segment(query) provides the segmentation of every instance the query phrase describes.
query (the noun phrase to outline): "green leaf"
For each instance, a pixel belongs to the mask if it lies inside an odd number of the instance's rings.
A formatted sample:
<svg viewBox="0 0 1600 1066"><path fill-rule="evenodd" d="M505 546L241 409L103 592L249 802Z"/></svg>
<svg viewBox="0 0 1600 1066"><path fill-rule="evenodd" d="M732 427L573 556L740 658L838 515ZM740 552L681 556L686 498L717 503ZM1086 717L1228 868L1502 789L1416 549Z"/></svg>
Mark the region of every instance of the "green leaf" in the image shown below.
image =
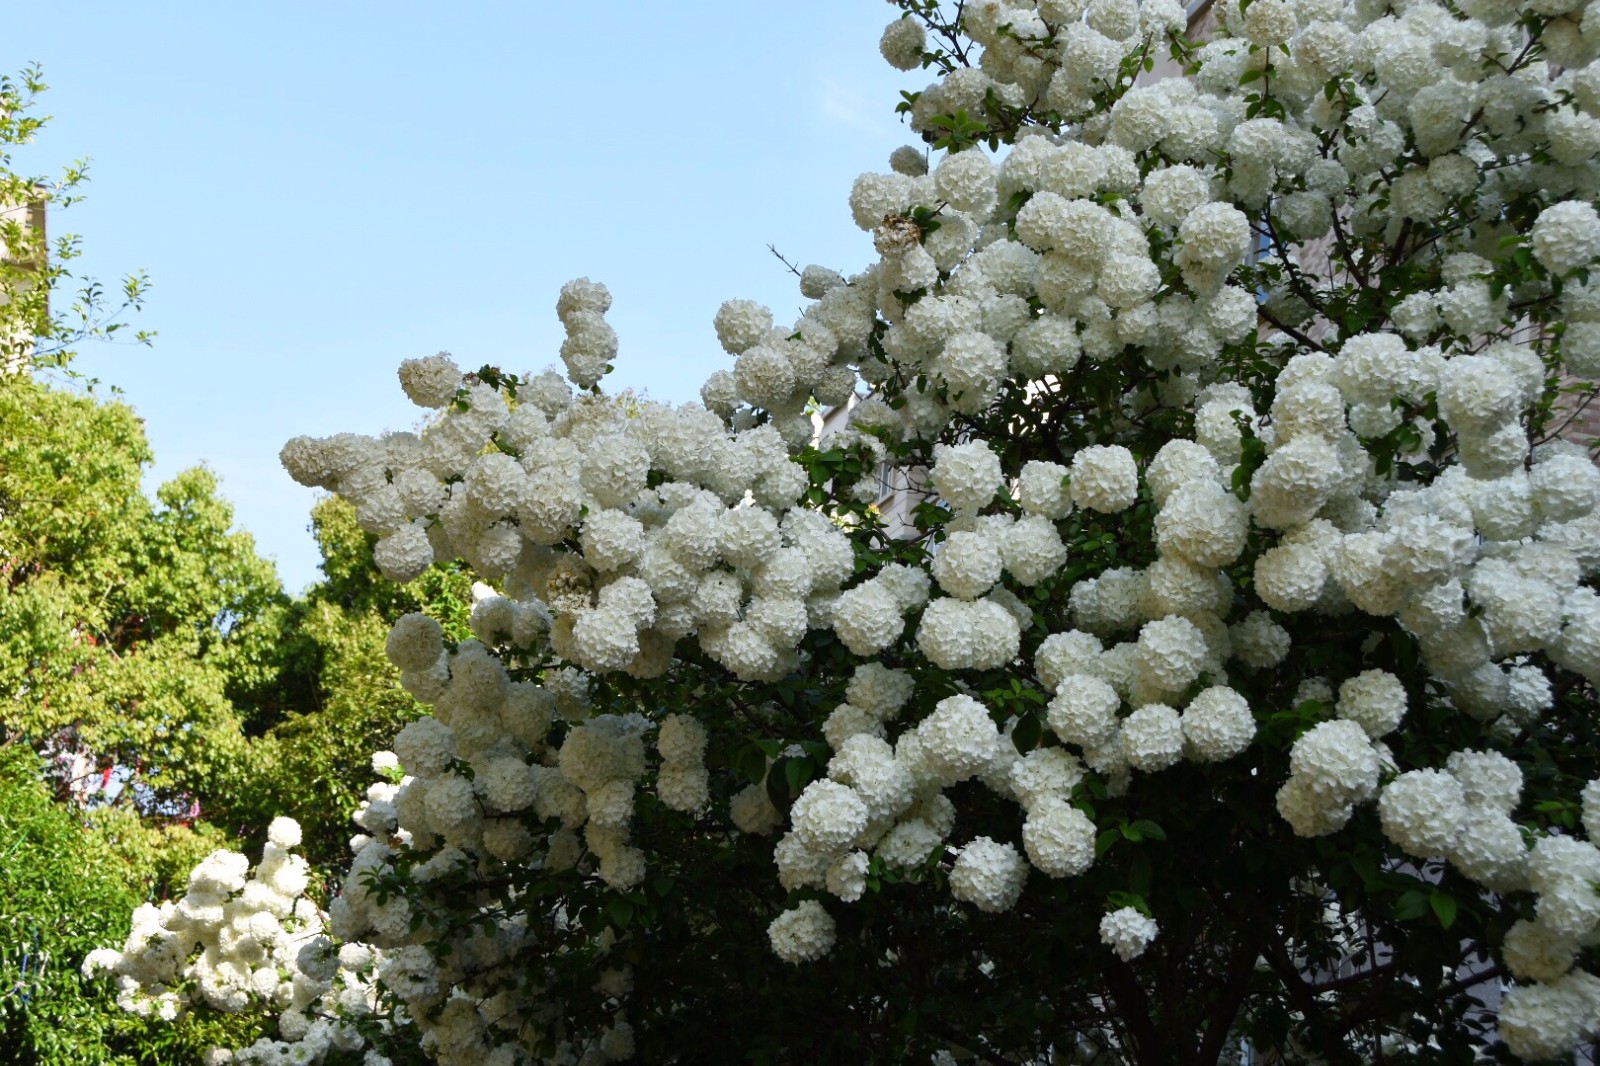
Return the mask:
<svg viewBox="0 0 1600 1066"><path fill-rule="evenodd" d="M1138 830L1143 838L1164 842L1167 838L1163 829L1156 822L1141 819L1132 823L1132 828Z"/></svg>
<svg viewBox="0 0 1600 1066"><path fill-rule="evenodd" d="M742 777L751 784L759 784L766 775L768 763L766 754L758 744L750 744L740 751L736 764L737 770Z"/></svg>
<svg viewBox="0 0 1600 1066"><path fill-rule="evenodd" d="M1411 889L1400 896L1395 905L1394 914L1396 919L1402 921L1413 920L1422 916L1426 913L1429 907L1429 896L1419 889Z"/></svg>
<svg viewBox="0 0 1600 1066"><path fill-rule="evenodd" d="M606 912L612 923L620 929L626 929L634 916L634 904L622 896L613 896L607 899L605 906Z"/></svg>
<svg viewBox="0 0 1600 1066"><path fill-rule="evenodd" d="M815 768L810 759L790 759L785 768L785 780L791 796L797 796L812 779L815 773Z"/></svg>
<svg viewBox="0 0 1600 1066"><path fill-rule="evenodd" d="M1457 914L1458 904L1454 897L1445 893L1437 892L1429 897L1429 903L1434 913L1438 918L1442 927L1447 930L1453 925Z"/></svg>

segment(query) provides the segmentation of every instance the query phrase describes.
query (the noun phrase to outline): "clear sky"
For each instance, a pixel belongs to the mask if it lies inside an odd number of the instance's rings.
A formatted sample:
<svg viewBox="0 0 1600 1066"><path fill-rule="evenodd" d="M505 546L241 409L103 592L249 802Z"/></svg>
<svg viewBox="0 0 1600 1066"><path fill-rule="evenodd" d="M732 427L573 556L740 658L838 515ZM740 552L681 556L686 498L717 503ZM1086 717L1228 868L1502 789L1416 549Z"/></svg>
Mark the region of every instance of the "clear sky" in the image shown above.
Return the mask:
<svg viewBox="0 0 1600 1066"><path fill-rule="evenodd" d="M709 372L728 365L710 325L721 300L753 297L791 320L803 301L768 243L794 261L856 271L872 259L870 238L851 224L846 195L858 172L885 169L890 150L913 139L893 114L899 90L921 88L927 77L892 71L877 54L878 34L896 11L878 0L628 2L198 4L154 1L138 5L95 2L15 5L7 12L4 68L43 64L51 126L15 163L35 174L90 156L89 197L50 222L84 237L83 270L108 283L139 267L155 282L139 326L160 331L154 347L89 347L76 368L119 387L145 420L158 461L146 488L199 461L208 464L292 592L317 579L317 552L306 527L314 493L292 483L276 462L281 443L292 435L410 428L421 413L404 399L394 375L400 359L449 349L461 365L537 371L557 361L556 293L565 280L585 275L610 286L621 351L610 387L633 386L662 401L691 401Z"/></svg>

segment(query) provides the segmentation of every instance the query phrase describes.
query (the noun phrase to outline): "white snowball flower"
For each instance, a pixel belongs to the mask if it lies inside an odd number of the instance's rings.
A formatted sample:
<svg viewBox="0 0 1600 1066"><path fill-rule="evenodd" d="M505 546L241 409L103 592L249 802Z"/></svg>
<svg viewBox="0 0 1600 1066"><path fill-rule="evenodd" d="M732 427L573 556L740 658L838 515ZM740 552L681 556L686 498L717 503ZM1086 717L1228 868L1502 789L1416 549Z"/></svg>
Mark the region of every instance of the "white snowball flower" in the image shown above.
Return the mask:
<svg viewBox="0 0 1600 1066"><path fill-rule="evenodd" d="M1528 233L1534 257L1554 274L1561 275L1592 262L1600 253L1600 217L1592 205L1578 200L1563 200L1543 210Z"/></svg>
<svg viewBox="0 0 1600 1066"><path fill-rule="evenodd" d="M1068 551L1053 523L1043 515L1032 515L1015 522L1001 534L999 548L1004 567L1022 586L1030 587L1044 580L1057 571L1067 561Z"/></svg>
<svg viewBox="0 0 1600 1066"><path fill-rule="evenodd" d="M996 539L983 532L954 532L942 544L930 567L931 575L947 593L963 600L973 600L983 595L1000 579L1002 568L1001 549Z"/></svg>
<svg viewBox="0 0 1600 1066"><path fill-rule="evenodd" d="M1158 933L1159 926L1154 919L1146 916L1134 907L1129 906L1104 914L1099 926L1101 940L1125 962L1142 955Z"/></svg>
<svg viewBox="0 0 1600 1066"><path fill-rule="evenodd" d="M1086 749L1098 749L1110 742L1119 728L1117 713L1121 705L1121 698L1113 687L1103 679L1083 674L1072 674L1064 677L1058 683L1055 696L1047 707L1047 720L1050 728L1062 741Z"/></svg>
<svg viewBox="0 0 1600 1066"><path fill-rule="evenodd" d="M904 17L887 24L880 41L880 52L889 65L900 71L916 70L921 64L926 35L921 24L911 17Z"/></svg>
<svg viewBox="0 0 1600 1066"><path fill-rule="evenodd" d="M1074 455L1071 466L1071 493L1076 506L1103 513L1117 513L1132 505L1137 498L1138 488L1137 469L1132 455L1125 447L1094 445L1079 451Z"/></svg>
<svg viewBox="0 0 1600 1066"><path fill-rule="evenodd" d="M945 785L957 784L984 771L995 756L999 742L999 732L986 708L971 697L957 694L940 701L935 710L914 729L927 765Z"/></svg>
<svg viewBox="0 0 1600 1066"><path fill-rule="evenodd" d="M793 964L814 961L824 956L832 949L836 935L835 923L817 900L804 900L794 908L783 913L771 923L768 930L769 940L775 954L784 961Z"/></svg>
<svg viewBox="0 0 1600 1066"><path fill-rule="evenodd" d="M1001 486L1002 477L999 459L986 442L978 441L954 446L939 445L934 449L935 463L930 472L931 484L940 497L958 511L976 511L987 505Z"/></svg>
<svg viewBox="0 0 1600 1066"><path fill-rule="evenodd" d="M1508 991L1497 1015L1497 1028L1508 1049L1523 1061L1542 1061L1568 1055L1592 1032L1595 1016L1600 1013L1600 979L1575 968L1554 982L1519 985Z"/></svg>
<svg viewBox="0 0 1600 1066"><path fill-rule="evenodd" d="M1019 621L1002 605L988 599L969 602L950 598L941 598L930 603L923 615L917 632L918 647L935 665L947 670L999 668L1015 659L1020 645Z"/></svg>
<svg viewBox="0 0 1600 1066"><path fill-rule="evenodd" d="M1027 877L1028 865L1012 844L997 842L987 837L978 837L962 848L949 875L949 884L954 898L973 904L981 910L990 913L998 913L1010 910L1020 896Z"/></svg>
<svg viewBox="0 0 1600 1066"><path fill-rule="evenodd" d="M1037 801L1030 810L1023 826L1023 841L1025 850L1032 864L1050 877L1069 877L1081 874L1093 864L1095 857L1095 825L1083 812L1059 796L1046 796Z"/></svg>
<svg viewBox="0 0 1600 1066"><path fill-rule="evenodd" d="M1019 476L1018 495L1024 512L1051 520L1063 519L1072 509L1070 490L1066 486L1068 469L1058 464L1034 460L1024 464Z"/></svg>
<svg viewBox="0 0 1600 1066"><path fill-rule="evenodd" d="M1385 788L1379 801L1379 815L1384 834L1405 851L1419 858L1428 858L1446 854L1454 847L1467 815L1465 796L1460 783L1448 773L1438 770L1416 770L1402 774Z"/></svg>
<svg viewBox="0 0 1600 1066"><path fill-rule="evenodd" d="M1138 664L1143 678L1158 690L1175 693L1180 692L1197 679L1209 660L1210 652L1203 632L1189 619L1174 615L1147 623L1140 631L1138 643Z"/></svg>
<svg viewBox="0 0 1600 1066"><path fill-rule="evenodd" d="M1125 759L1132 768L1148 771L1165 769L1177 763L1182 755L1184 744L1184 733L1179 711L1162 704L1147 704L1136 709L1122 722L1121 739Z"/></svg>
<svg viewBox="0 0 1600 1066"><path fill-rule="evenodd" d="M1234 690L1224 686L1213 686L1198 694L1182 712L1181 722L1186 751L1198 760L1210 762L1222 761L1242 752L1254 737L1257 728L1247 700Z"/></svg>
<svg viewBox="0 0 1600 1066"><path fill-rule="evenodd" d="M867 826L868 812L866 805L850 787L828 779L820 779L809 784L791 806L790 817L795 835L809 848L820 853L836 852L848 846Z"/></svg>
<svg viewBox="0 0 1600 1066"><path fill-rule="evenodd" d="M1202 482L1220 483L1220 473L1216 459L1205 447L1193 441L1176 439L1166 442L1157 452L1146 471L1146 479L1151 491L1152 497L1158 506L1164 506L1167 498L1180 488Z"/></svg>
<svg viewBox="0 0 1600 1066"><path fill-rule="evenodd" d="M842 593L835 602L832 613L832 625L839 638L853 654L866 656L877 653L899 637L905 626L901 605L882 581L871 580Z"/></svg>
<svg viewBox="0 0 1600 1066"><path fill-rule="evenodd" d="M462 372L447 352L441 352L431 357L404 360L399 367L399 378L403 389L409 399L418 406L430 409L442 408L452 402L462 384Z"/></svg>
<svg viewBox="0 0 1600 1066"><path fill-rule="evenodd" d="M285 849L291 849L299 845L301 841L301 828L298 822L291 818L284 816L280 816L273 819L269 826L268 833L268 839L275 846Z"/></svg>
<svg viewBox="0 0 1600 1066"><path fill-rule="evenodd" d="M1388 672L1374 669L1365 671L1345 681L1340 685L1336 710L1340 718L1357 722L1374 741L1386 735L1399 726L1407 708L1407 695L1399 679Z"/></svg>

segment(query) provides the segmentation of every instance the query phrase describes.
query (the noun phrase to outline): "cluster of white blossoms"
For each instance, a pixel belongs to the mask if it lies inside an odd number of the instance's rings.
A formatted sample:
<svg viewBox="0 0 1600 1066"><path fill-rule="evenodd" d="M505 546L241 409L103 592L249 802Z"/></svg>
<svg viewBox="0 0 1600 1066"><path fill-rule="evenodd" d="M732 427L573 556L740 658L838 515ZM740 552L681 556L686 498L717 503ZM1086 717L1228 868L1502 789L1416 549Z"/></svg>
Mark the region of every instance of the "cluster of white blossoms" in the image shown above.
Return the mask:
<svg viewBox="0 0 1600 1066"><path fill-rule="evenodd" d="M300 843L301 829L291 818L274 819L260 861L253 870L244 854L214 851L191 873L186 893L175 901L141 905L134 913L130 935L122 950L103 948L90 952L83 965L84 976L114 975L120 1004L125 1010L172 1020L198 1003L226 1013L256 1008L276 1015L280 1039L265 1038L231 1055L221 1051L213 1060L246 1064L307 1066L322 1061L329 1053L358 1051L367 1043L355 1024L374 1013L378 997L373 982L375 954L362 946L340 951L324 932L324 916L307 895L310 870L304 859L290 851ZM379 1066L374 1055L368 1066Z"/></svg>
<svg viewBox="0 0 1600 1066"><path fill-rule="evenodd" d="M532 948L532 933L501 911L436 955L419 940L417 899L505 868L574 873L624 893L644 882L653 844L631 836L640 795L776 840L776 885L790 896L768 930L773 952L792 964L824 957L838 939L829 908L861 900L873 868L939 879L964 906L1002 914L1044 879L1081 877L1095 865L1097 826L1082 785L1117 802L1174 775L1237 759L1264 768L1258 721L1291 710L1306 719L1275 785L1277 813L1298 836L1328 836L1369 808L1399 854L1446 861L1490 892L1533 894L1538 916L1514 927L1501 954L1516 979L1501 1016L1502 1036L1525 1059L1561 1054L1600 1026L1600 981L1574 965L1600 932L1600 853L1585 839L1523 830L1514 735L1550 720L1562 676L1600 683L1600 473L1577 446L1531 439L1552 374L1600 379L1600 287L1587 277L1600 252L1600 32L1574 4L1465 3L1220 0L1215 38L1194 50L1194 77L1129 81L1186 23L1175 0L975 0L961 14L978 56L907 99L911 129L936 141L958 113L1008 131L1003 160L958 142L934 162L912 148L853 183L848 207L879 258L854 277L808 266L799 283L808 305L788 326L753 301L728 300L713 321L732 365L710 376L698 404L622 406L597 389L619 352L603 285L571 281L558 299L566 376L480 380L441 355L402 364L403 390L435 417L421 433L293 439L281 455L292 476L350 500L385 575L407 582L438 560L463 559L494 586L472 610L473 639L447 647L438 624L418 614L397 621L387 648L407 690L433 709L393 741L405 779L370 792L350 873L328 912L331 935L383 949L379 975L446 1064L500 1055L519 1025L557 1033L550 1002L492 975ZM781 742L792 760L821 738L831 756L785 811L762 781L735 791L706 753L750 734L713 700L687 713L594 699L619 677L643 681L710 662L745 690L799 676L824 695L825 720ZM875 530L806 504L812 401L851 412L830 445L885 465L944 510L920 548L882 562ZM1402 762L1419 701L1486 739L1431 766ZM1294 640L1327 620L1370 627L1329 676L1304 672ZM985 701L980 675L1024 677L1030 658L1043 708L1033 740L1014 713ZM1149 948L1158 923L1138 906L1105 914L1100 939L1125 962ZM922 66L927 33L911 15L890 24L880 48L898 70ZM620 989L583 1062L624 1059L633 1047ZM961 819L978 794L1015 805L1012 834L977 835ZM1120 555L1075 558L1068 542L1079 528L1118 530ZM199 936L141 911L140 944L167 928L185 960ZM855 659L849 681L813 672L824 639ZM1403 274L1381 273L1358 241L1406 251ZM1379 667L1401 642L1421 654L1415 677ZM170 980L158 959L126 974L141 989ZM220 1006L243 967L209 965ZM1396 302L1372 299L1401 276L1426 279ZM1298 675L1266 706L1275 670ZM1344 257L1330 278L1312 246Z"/></svg>

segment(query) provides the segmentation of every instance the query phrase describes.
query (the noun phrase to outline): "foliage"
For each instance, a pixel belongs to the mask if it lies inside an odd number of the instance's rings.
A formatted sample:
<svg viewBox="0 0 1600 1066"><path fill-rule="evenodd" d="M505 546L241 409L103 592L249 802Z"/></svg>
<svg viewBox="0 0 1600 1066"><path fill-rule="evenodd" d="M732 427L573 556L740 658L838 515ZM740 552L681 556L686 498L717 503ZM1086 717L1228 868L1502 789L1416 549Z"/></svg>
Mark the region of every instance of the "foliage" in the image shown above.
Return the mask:
<svg viewBox="0 0 1600 1066"><path fill-rule="evenodd" d="M77 234L65 233L50 241L42 223L45 208L65 209L82 196L82 187L88 180L88 162L83 159L65 168L57 179L30 176L13 169L15 152L33 141L50 119L35 113L39 95L47 89L38 66L31 66L14 76L0 76L0 204L6 208L0 219L0 238L8 253L0 262L0 367L8 372L27 367L70 372L69 366L77 346L87 341L127 340L146 345L155 339L154 331L136 330L129 336L126 315L141 310L151 283L142 270L125 276L113 296L98 280L74 275L71 264L81 253L81 241ZM73 299L64 309L60 304L69 294Z"/></svg>
<svg viewBox="0 0 1600 1066"><path fill-rule="evenodd" d="M197 1019L156 1028L123 1012L81 977L78 969L90 949L118 935L134 905L153 892L164 893L187 878L187 870L218 843L217 835L176 827L154 828L123 811L97 811L87 816L58 805L42 782L38 758L23 745L0 745L0 900L4 900L0 954L0 1055L7 1062L59 1066L87 1063L198 1063L204 1051L220 1042L237 1041L244 1028L238 1018Z"/></svg>

